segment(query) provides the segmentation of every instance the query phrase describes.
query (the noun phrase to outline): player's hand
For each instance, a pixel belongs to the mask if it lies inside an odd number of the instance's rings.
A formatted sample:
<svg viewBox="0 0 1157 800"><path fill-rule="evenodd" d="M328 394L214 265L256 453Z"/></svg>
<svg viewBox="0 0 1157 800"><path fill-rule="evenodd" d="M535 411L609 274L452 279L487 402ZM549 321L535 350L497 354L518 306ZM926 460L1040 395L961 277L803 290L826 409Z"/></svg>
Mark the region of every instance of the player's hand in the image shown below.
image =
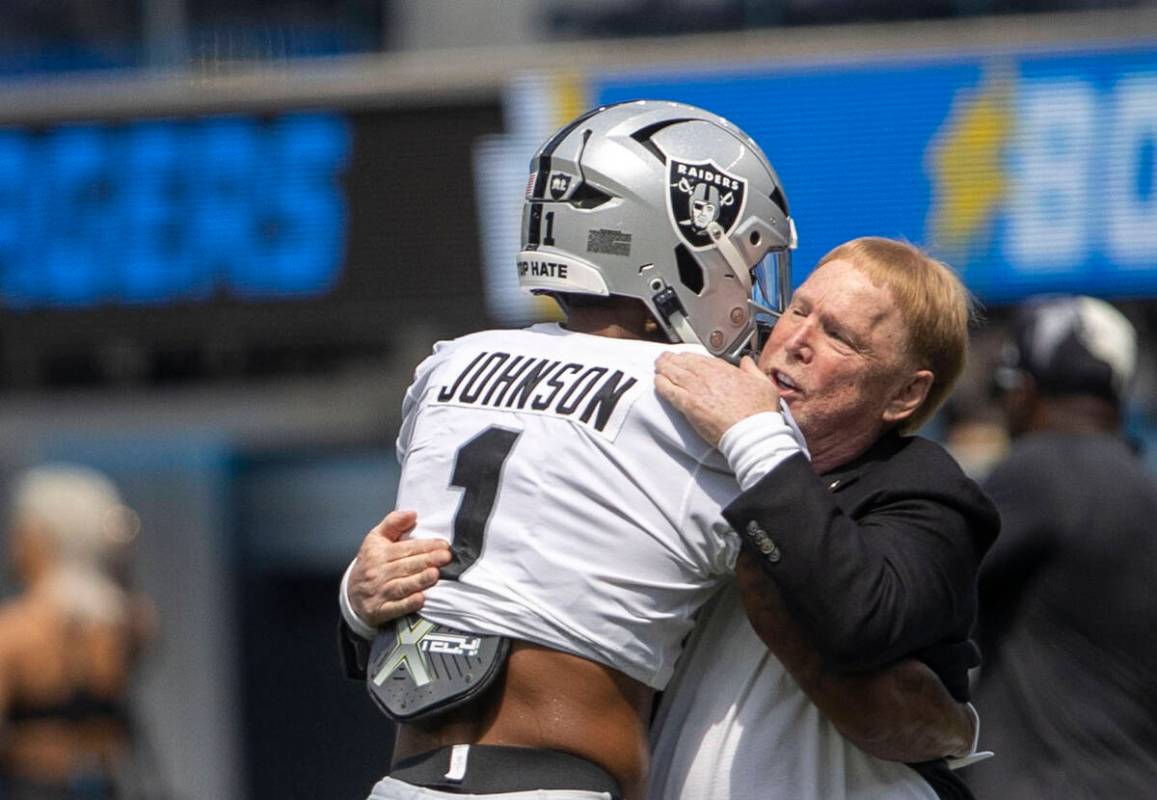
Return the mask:
<svg viewBox="0 0 1157 800"><path fill-rule="evenodd" d="M779 395L772 380L762 372L751 358L744 356L738 368L719 358L692 353L665 352L657 359L655 384L658 394L680 411L700 436L713 445L717 445L723 434L734 424L752 415L766 411L779 411Z"/></svg>
<svg viewBox="0 0 1157 800"><path fill-rule="evenodd" d="M407 539L401 538L415 527L417 516L413 511L393 511L368 532L360 546L348 585L348 598L353 609L361 619L372 626L379 627L397 618L418 610L424 603L423 591L436 583L439 577L438 568L452 560L447 541L436 539Z"/></svg>

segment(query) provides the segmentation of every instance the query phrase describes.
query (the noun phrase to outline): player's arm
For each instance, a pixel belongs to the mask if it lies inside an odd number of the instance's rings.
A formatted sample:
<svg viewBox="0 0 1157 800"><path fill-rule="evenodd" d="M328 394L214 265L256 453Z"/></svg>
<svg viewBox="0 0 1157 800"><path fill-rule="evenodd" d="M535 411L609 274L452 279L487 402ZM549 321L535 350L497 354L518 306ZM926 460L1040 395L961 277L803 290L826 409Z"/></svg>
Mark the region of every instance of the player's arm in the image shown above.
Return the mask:
<svg viewBox="0 0 1157 800"><path fill-rule="evenodd" d="M757 633L798 682L807 695L844 736L871 756L895 761L916 762L969 754L975 747L976 715L967 705L956 701L931 669L919 660L905 659L875 672L850 674L831 669L790 618L777 591L767 589L761 568L750 555L742 554L736 567L745 609Z"/></svg>

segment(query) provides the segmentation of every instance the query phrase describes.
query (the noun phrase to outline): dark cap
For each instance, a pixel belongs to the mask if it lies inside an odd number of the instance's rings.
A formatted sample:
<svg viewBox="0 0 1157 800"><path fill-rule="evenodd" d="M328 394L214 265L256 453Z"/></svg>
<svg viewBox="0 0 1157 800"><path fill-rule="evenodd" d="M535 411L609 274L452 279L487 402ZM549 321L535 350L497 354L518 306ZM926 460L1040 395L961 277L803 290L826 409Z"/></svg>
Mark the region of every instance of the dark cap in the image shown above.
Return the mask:
<svg viewBox="0 0 1157 800"><path fill-rule="evenodd" d="M1020 373L1027 373L1032 376L1041 392L1052 395L1073 394L1097 395L1119 404L1122 400L1136 368L1136 331L1123 314L1105 301L1085 296L1045 296L1030 299L1019 307L1013 325L1012 336L1002 352L1002 366L996 373L997 384L1003 388L1014 388L1020 381Z"/></svg>

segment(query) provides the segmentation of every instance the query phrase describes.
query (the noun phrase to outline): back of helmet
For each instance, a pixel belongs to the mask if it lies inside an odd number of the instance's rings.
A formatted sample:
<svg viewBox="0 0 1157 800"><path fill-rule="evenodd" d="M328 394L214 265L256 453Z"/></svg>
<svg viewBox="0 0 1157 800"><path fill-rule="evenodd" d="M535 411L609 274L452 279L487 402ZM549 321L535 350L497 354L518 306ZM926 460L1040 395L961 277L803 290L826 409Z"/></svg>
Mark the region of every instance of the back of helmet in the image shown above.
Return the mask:
<svg viewBox="0 0 1157 800"><path fill-rule="evenodd" d="M785 302L790 279L790 251L795 245L794 227L777 174L755 142L721 117L693 106L663 101L638 101L597 108L571 122L546 142L533 159L523 218L523 247L518 259L520 285L529 291L552 293L566 306L568 296L582 295L631 297L642 302L670 341L700 343L714 354L735 360L750 347L759 313L776 314ZM764 293L776 297L772 307L753 301L754 278L767 268L776 271L775 289L764 283Z"/></svg>

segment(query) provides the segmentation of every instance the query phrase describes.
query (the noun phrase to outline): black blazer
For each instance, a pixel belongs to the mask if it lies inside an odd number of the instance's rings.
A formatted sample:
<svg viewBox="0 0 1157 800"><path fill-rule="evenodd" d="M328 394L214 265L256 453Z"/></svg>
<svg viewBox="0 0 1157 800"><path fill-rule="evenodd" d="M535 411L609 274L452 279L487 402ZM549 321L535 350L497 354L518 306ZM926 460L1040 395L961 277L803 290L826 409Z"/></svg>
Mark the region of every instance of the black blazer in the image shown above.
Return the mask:
<svg viewBox="0 0 1157 800"><path fill-rule="evenodd" d="M818 477L802 453L785 461L724 509L726 518L776 585L790 614L812 643L838 670L872 670L907 656L926 662L959 702L969 699L968 670L979 663L979 652L969 638L977 613L976 581L979 563L999 532L1000 518L993 504L944 449L928 440L891 433L881 438L860 458ZM943 759L909 765L945 800L973 800L973 794Z"/></svg>
<svg viewBox="0 0 1157 800"><path fill-rule="evenodd" d="M999 517L993 504L944 449L927 439L886 434L861 457L820 477L802 454L789 458L728 506L724 514L779 590L790 613L814 645L838 670L871 670L911 655L927 662L958 700L968 699L967 671L979 661L976 648L969 640L977 609L976 580L979 563L999 532Z"/></svg>

